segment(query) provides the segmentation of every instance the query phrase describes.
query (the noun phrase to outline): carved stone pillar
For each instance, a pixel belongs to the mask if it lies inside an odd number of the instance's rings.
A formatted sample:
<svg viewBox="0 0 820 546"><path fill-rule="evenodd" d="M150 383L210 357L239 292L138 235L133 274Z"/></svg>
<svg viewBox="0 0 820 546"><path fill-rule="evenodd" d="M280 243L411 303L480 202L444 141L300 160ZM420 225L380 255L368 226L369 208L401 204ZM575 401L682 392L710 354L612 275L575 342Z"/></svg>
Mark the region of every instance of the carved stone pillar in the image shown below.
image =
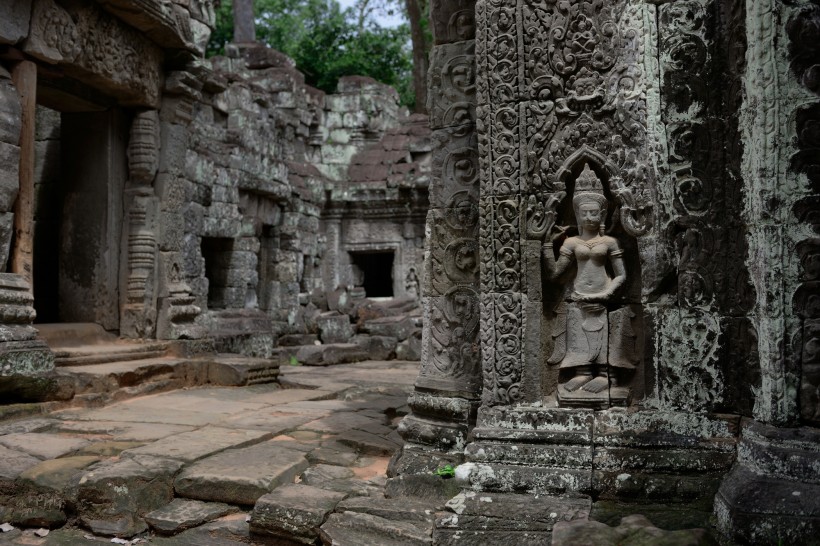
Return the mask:
<svg viewBox="0 0 820 546"><path fill-rule="evenodd" d="M121 313L120 332L123 337L148 338L155 336L156 314L156 225L159 202L154 195L153 182L159 165L159 118L156 110L148 110L136 114L132 123L128 152L129 183L126 190L127 272L126 288Z"/></svg>
<svg viewBox="0 0 820 546"><path fill-rule="evenodd" d="M811 543L820 533L820 474L816 471L820 442L820 341L820 269L820 223L816 212L820 209L820 148L817 129L820 124L820 7L812 2L745 1L746 38L748 47L741 121L743 156L742 170L746 189L743 213L748 227L749 268L756 291L752 320L757 333L755 348L759 356L759 380L751 419L744 421L737 463L723 482L714 503L720 528L734 541L753 543Z"/></svg>
<svg viewBox="0 0 820 546"><path fill-rule="evenodd" d="M431 9L434 43L428 75L428 108L434 140L430 192L430 209L427 216L425 262L421 291L424 319L421 370L410 400L411 414L400 423L399 432L406 441L400 460L393 470L399 474L427 473L445 463L461 463L468 430L474 421L481 390L481 355L479 347L479 319L480 309L479 286L479 144L476 137L475 35L474 0L452 2L433 0Z"/></svg>

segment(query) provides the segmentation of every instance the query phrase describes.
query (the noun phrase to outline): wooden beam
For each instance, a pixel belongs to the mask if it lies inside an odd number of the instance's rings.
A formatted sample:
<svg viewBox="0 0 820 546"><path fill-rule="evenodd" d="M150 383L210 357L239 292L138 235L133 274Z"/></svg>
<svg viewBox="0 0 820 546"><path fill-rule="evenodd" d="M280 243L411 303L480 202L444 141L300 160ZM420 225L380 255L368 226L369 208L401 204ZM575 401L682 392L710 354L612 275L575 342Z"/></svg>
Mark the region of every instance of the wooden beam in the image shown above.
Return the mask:
<svg viewBox="0 0 820 546"><path fill-rule="evenodd" d="M33 61L24 60L15 65L12 71L12 79L21 101L21 127L19 144L20 150L19 175L19 191L14 207L14 244L11 255L11 271L20 275L27 281L31 290L33 281L33 245L35 142L36 92L37 86L37 66Z"/></svg>

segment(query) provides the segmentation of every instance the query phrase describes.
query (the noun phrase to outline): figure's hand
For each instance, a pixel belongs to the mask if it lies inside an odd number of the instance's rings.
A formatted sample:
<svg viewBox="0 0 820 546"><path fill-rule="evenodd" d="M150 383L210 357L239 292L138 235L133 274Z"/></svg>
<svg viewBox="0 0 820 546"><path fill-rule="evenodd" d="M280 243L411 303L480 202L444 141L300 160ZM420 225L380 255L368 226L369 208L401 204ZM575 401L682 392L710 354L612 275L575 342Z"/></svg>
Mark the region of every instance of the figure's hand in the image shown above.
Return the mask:
<svg viewBox="0 0 820 546"><path fill-rule="evenodd" d="M551 225L548 212L543 205L537 201L534 195L531 195L528 200L526 208L525 224L526 228L526 234L528 239L533 239L542 240L547 232L551 229L554 224L554 218Z"/></svg>
<svg viewBox="0 0 820 546"><path fill-rule="evenodd" d="M555 225L556 215L556 208L565 195L565 192L558 192L550 195L545 204L540 203L533 194L529 197L525 211L525 226L527 238L530 239L543 240L546 234L552 231Z"/></svg>

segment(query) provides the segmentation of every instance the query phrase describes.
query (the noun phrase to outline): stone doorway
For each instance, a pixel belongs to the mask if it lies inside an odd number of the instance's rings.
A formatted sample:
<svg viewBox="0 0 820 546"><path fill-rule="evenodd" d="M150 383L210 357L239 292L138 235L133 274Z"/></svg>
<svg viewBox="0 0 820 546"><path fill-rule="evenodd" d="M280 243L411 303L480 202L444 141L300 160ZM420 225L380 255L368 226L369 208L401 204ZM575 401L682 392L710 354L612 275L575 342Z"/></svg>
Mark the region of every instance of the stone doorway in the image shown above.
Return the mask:
<svg viewBox="0 0 820 546"><path fill-rule="evenodd" d="M356 284L363 287L367 296L371 298L389 298L394 296L393 276L395 254L391 251L378 251L376 252L359 252L351 253L352 265L361 272L361 277Z"/></svg>
<svg viewBox="0 0 820 546"><path fill-rule="evenodd" d="M126 149L128 140L126 114L114 107L78 107L77 101L63 100L46 90L38 89L38 103L36 120L35 183L32 286L38 323L93 323L112 333L119 333L121 263L120 255L123 215L123 196L127 173Z"/></svg>

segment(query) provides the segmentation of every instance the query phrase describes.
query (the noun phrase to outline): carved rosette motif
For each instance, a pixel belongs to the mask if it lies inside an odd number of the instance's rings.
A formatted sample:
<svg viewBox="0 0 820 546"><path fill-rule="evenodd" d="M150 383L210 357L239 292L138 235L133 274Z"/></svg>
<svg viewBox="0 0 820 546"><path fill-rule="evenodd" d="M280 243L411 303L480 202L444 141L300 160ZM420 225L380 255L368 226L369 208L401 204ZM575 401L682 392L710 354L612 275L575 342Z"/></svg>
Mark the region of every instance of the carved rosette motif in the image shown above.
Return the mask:
<svg viewBox="0 0 820 546"><path fill-rule="evenodd" d="M820 83L820 5L807 5L795 11L786 23L786 32L789 36L790 70L802 89L811 93L814 100L798 108L795 117L797 136L796 148L790 162L791 169L807 177L809 192L798 199L793 209L798 220L811 235L797 242L795 248L799 261L799 282L792 299L793 310L799 321L799 332L795 336L791 350L800 370L800 416L804 421L817 425L820 421L820 218L818 214L820 198Z"/></svg>

